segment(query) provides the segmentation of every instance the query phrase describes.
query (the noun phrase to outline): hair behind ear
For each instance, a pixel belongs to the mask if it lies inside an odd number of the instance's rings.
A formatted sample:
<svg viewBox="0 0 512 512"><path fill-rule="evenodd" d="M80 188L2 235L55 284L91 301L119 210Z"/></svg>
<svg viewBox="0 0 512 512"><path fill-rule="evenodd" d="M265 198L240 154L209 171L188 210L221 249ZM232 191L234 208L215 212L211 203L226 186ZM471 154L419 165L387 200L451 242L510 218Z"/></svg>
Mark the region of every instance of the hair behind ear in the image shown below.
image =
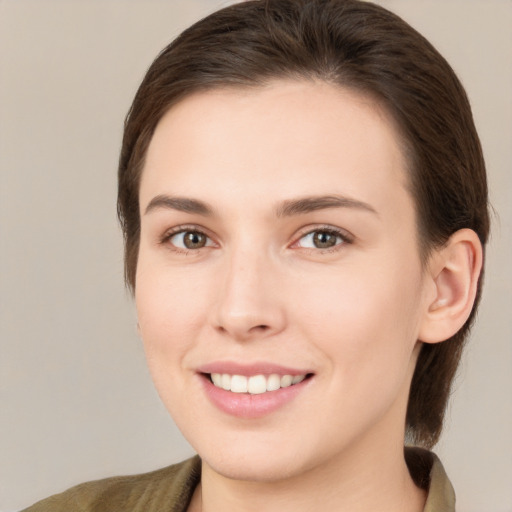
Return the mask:
<svg viewBox="0 0 512 512"><path fill-rule="evenodd" d="M479 238L473 230L463 229L453 234L445 245L434 251L429 261L427 270L432 280L432 295L428 310L425 314L420 335L422 346L417 362L411 385L406 421L408 442L430 448L437 443L442 427L445 409L451 391L451 387L476 310L483 276L483 248Z"/></svg>

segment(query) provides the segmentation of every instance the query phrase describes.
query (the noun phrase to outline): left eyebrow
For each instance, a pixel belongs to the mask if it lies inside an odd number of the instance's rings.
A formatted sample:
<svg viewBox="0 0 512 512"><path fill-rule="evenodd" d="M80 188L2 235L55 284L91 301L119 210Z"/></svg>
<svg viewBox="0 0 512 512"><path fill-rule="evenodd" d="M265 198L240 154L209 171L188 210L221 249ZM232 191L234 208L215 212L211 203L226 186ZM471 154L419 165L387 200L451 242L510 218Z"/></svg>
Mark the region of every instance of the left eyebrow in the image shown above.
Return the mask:
<svg viewBox="0 0 512 512"><path fill-rule="evenodd" d="M346 197L337 195L328 195L324 196L310 196L292 200L283 201L276 209L276 217L286 217L300 214L304 214L319 210L331 208L352 208L372 213L378 216L377 211L369 204L361 201Z"/></svg>
<svg viewBox="0 0 512 512"><path fill-rule="evenodd" d="M202 201L196 199L183 197L173 197L165 195L158 195L152 199L146 208L144 214L148 214L152 211L160 209L168 209L210 217L214 215L214 210L210 205Z"/></svg>

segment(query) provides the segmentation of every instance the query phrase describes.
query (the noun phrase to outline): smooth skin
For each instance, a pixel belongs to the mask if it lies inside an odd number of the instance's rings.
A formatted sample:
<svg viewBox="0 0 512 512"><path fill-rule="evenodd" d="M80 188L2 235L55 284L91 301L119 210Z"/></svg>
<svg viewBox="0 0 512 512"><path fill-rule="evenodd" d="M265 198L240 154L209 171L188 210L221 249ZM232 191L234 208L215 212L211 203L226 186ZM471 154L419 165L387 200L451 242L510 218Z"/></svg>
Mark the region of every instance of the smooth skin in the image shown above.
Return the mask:
<svg viewBox="0 0 512 512"><path fill-rule="evenodd" d="M445 340L461 327L471 310L482 260L480 243L472 230L459 231L423 265L420 258L414 203L408 188L408 170L396 128L386 113L374 100L324 82L276 81L260 88L217 90L191 95L170 109L157 126L147 154L140 187L141 234L135 293L139 325L152 377L164 403L188 441L203 458L202 479L189 510L218 511L415 511L423 510L425 495L411 480L403 457L404 423L409 388L421 341L433 343ZM241 363L267 362L307 370L311 377L298 395L276 411L256 419L238 418L219 410L206 396L199 367L217 361Z"/></svg>

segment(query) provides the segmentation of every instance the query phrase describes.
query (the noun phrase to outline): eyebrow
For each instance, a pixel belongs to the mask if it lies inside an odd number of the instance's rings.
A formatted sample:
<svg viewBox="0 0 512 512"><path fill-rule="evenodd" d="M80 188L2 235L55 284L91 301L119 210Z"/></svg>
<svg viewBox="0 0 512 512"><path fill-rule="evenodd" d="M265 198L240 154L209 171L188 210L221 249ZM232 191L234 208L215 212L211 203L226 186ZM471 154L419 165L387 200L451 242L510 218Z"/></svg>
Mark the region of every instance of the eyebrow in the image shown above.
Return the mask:
<svg viewBox="0 0 512 512"><path fill-rule="evenodd" d="M285 217L300 214L304 214L319 210L331 208L353 208L369 212L378 216L377 212L370 204L347 197L336 195L328 195L324 196L312 196L291 200L284 201L276 210L276 217Z"/></svg>
<svg viewBox="0 0 512 512"><path fill-rule="evenodd" d="M145 210L145 214L158 209L169 209L206 216L214 216L214 209L205 202L190 198L180 197L173 197L165 195L158 195L151 200Z"/></svg>
<svg viewBox="0 0 512 512"><path fill-rule="evenodd" d="M366 211L378 215L377 211L373 207L367 203L347 197L336 195L327 195L323 196L311 196L290 200L285 200L276 207L275 214L279 218L308 213L319 210L333 208L351 208ZM215 212L213 208L207 203L196 199L183 197L175 197L164 195L158 195L151 200L145 210L145 215L157 209L170 209L209 217L214 216Z"/></svg>

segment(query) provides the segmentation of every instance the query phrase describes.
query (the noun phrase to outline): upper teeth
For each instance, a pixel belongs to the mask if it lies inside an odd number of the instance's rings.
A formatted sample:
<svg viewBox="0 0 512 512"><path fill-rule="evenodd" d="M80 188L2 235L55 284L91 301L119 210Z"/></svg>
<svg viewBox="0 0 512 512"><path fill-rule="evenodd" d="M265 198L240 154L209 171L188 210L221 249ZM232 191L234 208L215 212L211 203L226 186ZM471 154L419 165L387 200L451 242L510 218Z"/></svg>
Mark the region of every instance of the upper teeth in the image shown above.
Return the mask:
<svg viewBox="0 0 512 512"><path fill-rule="evenodd" d="M262 375L257 375L248 377L240 375L232 375L228 374L212 373L211 376L212 381L215 386L231 392L238 393L260 394L269 391L273 391L296 384L304 380L307 375L284 375L272 374L268 376Z"/></svg>

